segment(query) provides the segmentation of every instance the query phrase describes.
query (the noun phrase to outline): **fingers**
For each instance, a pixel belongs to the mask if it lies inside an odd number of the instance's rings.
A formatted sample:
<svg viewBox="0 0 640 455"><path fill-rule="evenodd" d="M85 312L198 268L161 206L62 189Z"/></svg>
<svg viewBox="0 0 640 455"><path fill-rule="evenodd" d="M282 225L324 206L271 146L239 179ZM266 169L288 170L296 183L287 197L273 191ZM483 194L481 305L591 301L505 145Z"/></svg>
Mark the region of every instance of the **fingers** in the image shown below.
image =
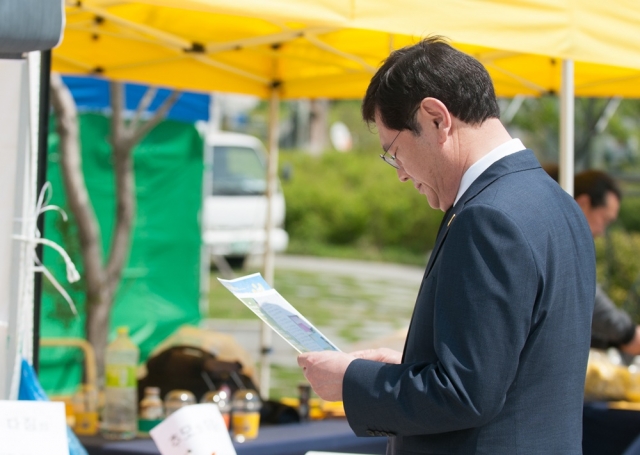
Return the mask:
<svg viewBox="0 0 640 455"><path fill-rule="evenodd" d="M382 362L389 363L400 363L402 357L402 353L386 348L379 348L375 349L369 349L352 352L351 355L354 357L362 359Z"/></svg>
<svg viewBox="0 0 640 455"><path fill-rule="evenodd" d="M307 353L301 353L303 354L299 354L297 358L298 365L304 369L309 365L309 358L308 360L309 354Z"/></svg>
<svg viewBox="0 0 640 455"><path fill-rule="evenodd" d="M369 349L365 350L362 350L356 351L349 353L353 356L357 358L366 359L370 358L373 350Z"/></svg>

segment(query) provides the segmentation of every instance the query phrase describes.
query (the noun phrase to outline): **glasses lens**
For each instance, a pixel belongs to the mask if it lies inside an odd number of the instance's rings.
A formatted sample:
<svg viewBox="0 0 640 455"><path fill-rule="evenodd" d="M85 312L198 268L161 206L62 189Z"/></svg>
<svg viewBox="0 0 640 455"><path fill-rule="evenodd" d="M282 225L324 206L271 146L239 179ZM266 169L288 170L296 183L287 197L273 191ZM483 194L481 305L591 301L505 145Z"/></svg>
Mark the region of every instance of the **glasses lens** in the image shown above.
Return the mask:
<svg viewBox="0 0 640 455"><path fill-rule="evenodd" d="M398 166L393 157L386 153L380 156L386 163L397 169L398 169Z"/></svg>

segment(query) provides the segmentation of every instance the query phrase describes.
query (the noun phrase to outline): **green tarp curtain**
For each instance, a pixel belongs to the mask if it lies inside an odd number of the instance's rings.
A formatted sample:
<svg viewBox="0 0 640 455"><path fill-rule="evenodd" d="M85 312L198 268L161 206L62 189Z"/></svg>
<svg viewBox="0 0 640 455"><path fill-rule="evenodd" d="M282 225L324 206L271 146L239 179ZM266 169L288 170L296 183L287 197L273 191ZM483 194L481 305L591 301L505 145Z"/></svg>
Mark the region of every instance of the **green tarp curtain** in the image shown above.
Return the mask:
<svg viewBox="0 0 640 455"><path fill-rule="evenodd" d="M183 324L199 322L200 245L201 237L198 219L202 200L203 142L194 125L173 121L164 121L151 131L134 150L137 208L131 251L111 315L110 333L119 325L128 326L144 360L153 348ZM108 247L115 218L115 192L109 136L110 119L94 112L79 115L83 167L86 183L102 233L103 251ZM45 283L42 304L41 337L84 337L85 308L82 281L71 285L66 282L64 264L59 255L51 250L45 250L44 262L72 297L79 311L79 317L74 317L67 304L50 283ZM53 195L50 203L65 208L71 219L66 224L58 213L46 212L45 237L61 245L70 255L82 276L82 266L76 227L71 214L66 206L59 161L58 136L53 132L49 137L48 180L52 183ZM73 393L82 379L82 353L73 349L42 347L40 361L40 381L47 392L52 395ZM52 119L52 132L56 122Z"/></svg>

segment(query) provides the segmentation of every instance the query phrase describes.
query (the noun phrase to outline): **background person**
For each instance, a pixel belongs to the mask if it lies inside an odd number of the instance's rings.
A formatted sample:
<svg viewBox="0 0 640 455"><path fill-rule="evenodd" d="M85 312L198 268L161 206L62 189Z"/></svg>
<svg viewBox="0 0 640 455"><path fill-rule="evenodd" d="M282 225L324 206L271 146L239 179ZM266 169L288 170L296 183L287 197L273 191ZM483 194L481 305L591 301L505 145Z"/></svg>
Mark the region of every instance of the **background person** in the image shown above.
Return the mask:
<svg viewBox="0 0 640 455"><path fill-rule="evenodd" d="M603 235L607 227L617 219L619 211L622 194L615 180L604 172L596 170L588 170L576 175L574 186L574 197L584 213L594 238ZM635 355L640 355L640 327L634 324L629 314L617 307L606 294L597 284L592 325L591 346L597 348L615 347L628 354Z"/></svg>
<svg viewBox="0 0 640 455"><path fill-rule="evenodd" d="M617 219L619 211L622 193L616 181L608 174L599 170L586 170L576 175L574 179L574 197L584 214L594 238L604 234L607 227ZM600 285L597 284L591 334L591 347L603 349L614 347L627 354L634 355L640 355L640 327L635 324L628 313L618 308L602 289ZM557 181L557 165L544 167L550 175Z"/></svg>
<svg viewBox="0 0 640 455"><path fill-rule="evenodd" d="M535 454L546 453L581 454L583 388L588 354L593 297L595 293L595 254L590 230L576 202L548 177L531 151L510 136L499 120L499 112L490 76L477 60L452 48L439 38L431 38L392 53L373 77L363 102L363 118L377 127L384 152L383 159L394 167L401 182L411 181L417 191L426 196L430 206L446 212L416 302L403 353L384 349L347 353L328 351L300 354L298 362L316 393L325 400L343 400L348 423L357 435L389 435L388 454Z"/></svg>

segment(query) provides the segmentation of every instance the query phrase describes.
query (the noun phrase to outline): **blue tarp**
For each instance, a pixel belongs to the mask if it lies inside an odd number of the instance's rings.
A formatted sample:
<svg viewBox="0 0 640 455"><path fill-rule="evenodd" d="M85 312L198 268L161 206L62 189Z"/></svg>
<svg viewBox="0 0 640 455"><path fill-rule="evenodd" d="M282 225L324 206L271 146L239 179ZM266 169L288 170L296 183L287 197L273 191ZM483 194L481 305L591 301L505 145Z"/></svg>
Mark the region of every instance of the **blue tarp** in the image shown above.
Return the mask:
<svg viewBox="0 0 640 455"><path fill-rule="evenodd" d="M109 80L96 77L63 76L63 80L71 92L79 111L101 111L110 108L110 99ZM183 92L168 114L166 118L184 122L193 123L199 120L208 121L209 115L210 95L205 93ZM125 83L125 101L127 110L135 111L140 101L149 87L141 84ZM154 99L148 110L154 112L170 94L171 90L162 88L158 90Z"/></svg>

